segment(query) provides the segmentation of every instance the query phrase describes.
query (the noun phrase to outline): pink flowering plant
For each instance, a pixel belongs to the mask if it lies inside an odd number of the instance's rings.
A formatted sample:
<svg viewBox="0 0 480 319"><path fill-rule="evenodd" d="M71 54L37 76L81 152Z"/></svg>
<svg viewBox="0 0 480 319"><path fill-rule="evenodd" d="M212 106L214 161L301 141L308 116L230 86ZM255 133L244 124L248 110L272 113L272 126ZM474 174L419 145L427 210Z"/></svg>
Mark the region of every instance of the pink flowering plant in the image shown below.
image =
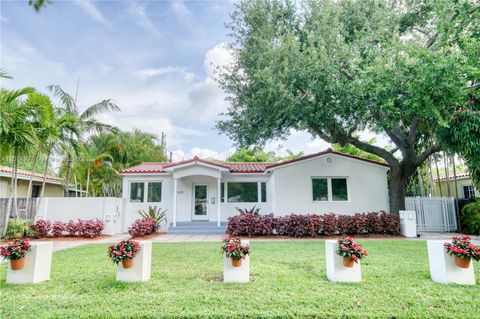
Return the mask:
<svg viewBox="0 0 480 319"><path fill-rule="evenodd" d="M117 264L128 258L134 258L138 253L141 249L140 245L137 241L126 240L120 242L116 244L112 244L108 249L108 255L112 260L116 264Z"/></svg>
<svg viewBox="0 0 480 319"><path fill-rule="evenodd" d="M244 259L246 256L250 254L250 248L249 244L246 243L242 244L240 238L225 238L223 244L222 249L222 253L228 258L230 258L238 260Z"/></svg>
<svg viewBox="0 0 480 319"><path fill-rule="evenodd" d="M357 264L360 259L361 259L366 256L367 256L367 251L363 250L360 243L353 241L352 237L343 236L338 239L338 245L337 254L343 257L352 258Z"/></svg>
<svg viewBox="0 0 480 319"><path fill-rule="evenodd" d="M21 259L25 257L26 253L30 251L31 249L31 244L26 240L22 240L18 239L11 242L4 246L0 246L0 254L4 259L8 260L12 260Z"/></svg>
<svg viewBox="0 0 480 319"><path fill-rule="evenodd" d="M471 237L469 236L452 236L452 243L445 242L444 245L446 252L453 256L459 257L463 259L472 259L480 262L480 248L470 243Z"/></svg>

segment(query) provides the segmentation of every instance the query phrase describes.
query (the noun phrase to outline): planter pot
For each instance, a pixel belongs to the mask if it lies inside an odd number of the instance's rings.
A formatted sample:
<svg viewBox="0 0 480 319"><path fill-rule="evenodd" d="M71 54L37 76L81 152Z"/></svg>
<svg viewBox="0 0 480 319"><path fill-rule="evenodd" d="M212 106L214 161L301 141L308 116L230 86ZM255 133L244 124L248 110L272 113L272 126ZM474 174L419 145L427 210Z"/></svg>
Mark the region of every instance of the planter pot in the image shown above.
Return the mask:
<svg viewBox="0 0 480 319"><path fill-rule="evenodd" d="M124 269L128 269L133 267L133 258L127 258L122 260L122 265Z"/></svg>
<svg viewBox="0 0 480 319"><path fill-rule="evenodd" d="M471 258L462 258L458 256L455 256L455 263L458 267L466 269L469 268L471 260Z"/></svg>
<svg viewBox="0 0 480 319"><path fill-rule="evenodd" d="M10 265L12 270L20 270L24 268L25 264L25 258L20 258L22 259L11 259L10 261Z"/></svg>
<svg viewBox="0 0 480 319"><path fill-rule="evenodd" d="M343 257L343 265L348 268L352 268L354 265L354 260L350 257Z"/></svg>
<svg viewBox="0 0 480 319"><path fill-rule="evenodd" d="M231 258L230 257L232 266L238 268L236 267L241 267L242 263L242 259L237 259Z"/></svg>

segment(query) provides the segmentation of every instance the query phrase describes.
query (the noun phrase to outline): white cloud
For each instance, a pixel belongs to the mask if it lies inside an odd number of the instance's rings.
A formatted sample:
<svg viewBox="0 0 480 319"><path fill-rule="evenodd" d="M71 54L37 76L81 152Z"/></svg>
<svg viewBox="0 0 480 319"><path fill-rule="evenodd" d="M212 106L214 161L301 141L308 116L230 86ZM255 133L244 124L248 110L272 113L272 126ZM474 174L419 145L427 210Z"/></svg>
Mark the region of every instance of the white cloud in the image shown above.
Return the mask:
<svg viewBox="0 0 480 319"><path fill-rule="evenodd" d="M190 13L188 9L185 5L183 1L179 0L171 2L171 6L173 10L177 15L178 16L182 18L188 18L190 17Z"/></svg>
<svg viewBox="0 0 480 319"><path fill-rule="evenodd" d="M189 81L193 80L195 76L192 72L188 72L183 68L168 66L169 67L154 68L150 68L142 69L136 72L139 77L143 79L153 78L158 77L164 75L175 73L179 74L185 79L183 80Z"/></svg>
<svg viewBox="0 0 480 319"><path fill-rule="evenodd" d="M158 37L161 36L161 32L158 29L154 23L148 16L146 12L146 6L140 4L136 2L131 2L129 11L132 16L134 17L134 21L138 23L141 26L148 30L154 35Z"/></svg>
<svg viewBox="0 0 480 319"><path fill-rule="evenodd" d="M92 19L100 23L104 24L108 24L108 22L104 17L102 14L94 4L89 0L74 0L74 4L84 11L85 15L86 14Z"/></svg>

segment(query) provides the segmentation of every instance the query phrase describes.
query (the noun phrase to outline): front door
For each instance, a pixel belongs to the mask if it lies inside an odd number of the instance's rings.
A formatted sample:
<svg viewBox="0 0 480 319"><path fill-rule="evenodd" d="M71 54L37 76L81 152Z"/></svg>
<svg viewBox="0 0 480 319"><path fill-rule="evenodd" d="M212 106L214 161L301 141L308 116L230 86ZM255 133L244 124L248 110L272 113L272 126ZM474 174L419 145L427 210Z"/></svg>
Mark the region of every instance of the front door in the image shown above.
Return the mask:
<svg viewBox="0 0 480 319"><path fill-rule="evenodd" d="M207 208L208 206L208 186L205 184L193 184L193 211L192 220L208 220Z"/></svg>

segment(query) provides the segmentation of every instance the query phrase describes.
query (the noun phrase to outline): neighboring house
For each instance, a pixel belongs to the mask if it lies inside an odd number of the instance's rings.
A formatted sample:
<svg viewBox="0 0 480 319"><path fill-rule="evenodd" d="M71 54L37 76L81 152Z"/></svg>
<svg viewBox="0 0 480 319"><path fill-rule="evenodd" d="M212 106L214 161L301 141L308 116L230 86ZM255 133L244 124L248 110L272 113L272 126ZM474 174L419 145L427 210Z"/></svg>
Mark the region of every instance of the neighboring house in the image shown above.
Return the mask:
<svg viewBox="0 0 480 319"><path fill-rule="evenodd" d="M459 199L466 199L480 197L480 190L474 186L474 184L468 173L457 173L456 180L457 178L457 189L458 191L457 195ZM435 196L440 196L440 186L442 191L441 196L446 197L448 196L447 187L447 181L445 177L439 179L441 180L435 179ZM449 179L450 196L455 198L455 185L453 176L450 176Z"/></svg>
<svg viewBox="0 0 480 319"><path fill-rule="evenodd" d="M388 210L388 192L387 177L388 165L327 149L326 151L278 163L235 163L206 161L198 158L177 162L161 163L145 163L120 171L123 178L123 196L126 200L127 223L139 218L137 211L146 209L150 206L156 206L168 210L168 222L176 226L176 222L201 221L215 221L218 225L229 217L237 214L236 207L244 208L259 207L261 214L285 215L290 214L326 213L353 214L359 212Z"/></svg>
<svg viewBox="0 0 480 319"><path fill-rule="evenodd" d="M63 197L63 180L55 176L47 175L44 196L47 197ZM8 198L10 195L12 168L5 166L0 166L0 198ZM31 172L29 171L18 169L17 198L28 198L28 188ZM31 197L35 198L40 196L42 186L43 174L39 173L33 173L33 184L31 192Z"/></svg>

